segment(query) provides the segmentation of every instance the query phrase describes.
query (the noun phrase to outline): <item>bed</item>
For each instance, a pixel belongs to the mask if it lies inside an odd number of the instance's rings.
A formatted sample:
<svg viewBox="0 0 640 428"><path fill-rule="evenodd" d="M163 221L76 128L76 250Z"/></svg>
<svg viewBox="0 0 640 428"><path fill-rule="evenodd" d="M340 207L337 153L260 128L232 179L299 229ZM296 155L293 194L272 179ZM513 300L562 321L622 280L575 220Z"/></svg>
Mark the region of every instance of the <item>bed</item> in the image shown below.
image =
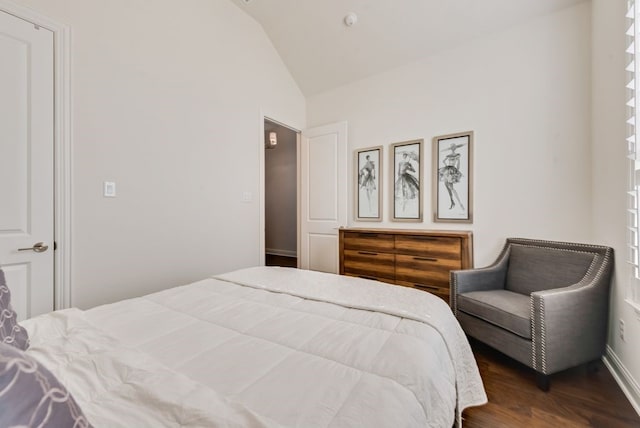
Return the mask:
<svg viewBox="0 0 640 428"><path fill-rule="evenodd" d="M487 400L478 369L466 338L445 302L429 293L368 280L288 268L260 267L239 270L168 290L87 310L70 309L58 311L21 322L29 333L30 345L26 353L50 370L69 390L93 427L161 427L233 427L448 427L461 422L461 412L468 407L484 404Z"/></svg>

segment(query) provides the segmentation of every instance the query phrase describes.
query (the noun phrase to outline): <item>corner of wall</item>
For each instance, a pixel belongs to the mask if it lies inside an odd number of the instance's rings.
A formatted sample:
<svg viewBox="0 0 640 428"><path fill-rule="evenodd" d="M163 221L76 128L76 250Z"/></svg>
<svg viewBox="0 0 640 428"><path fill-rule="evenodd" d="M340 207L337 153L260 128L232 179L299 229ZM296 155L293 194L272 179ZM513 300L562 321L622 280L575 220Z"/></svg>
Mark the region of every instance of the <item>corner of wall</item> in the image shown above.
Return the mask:
<svg viewBox="0 0 640 428"><path fill-rule="evenodd" d="M603 361L610 372L637 413L640 414L640 385L636 382L631 374L611 347L607 346L605 358L604 356Z"/></svg>

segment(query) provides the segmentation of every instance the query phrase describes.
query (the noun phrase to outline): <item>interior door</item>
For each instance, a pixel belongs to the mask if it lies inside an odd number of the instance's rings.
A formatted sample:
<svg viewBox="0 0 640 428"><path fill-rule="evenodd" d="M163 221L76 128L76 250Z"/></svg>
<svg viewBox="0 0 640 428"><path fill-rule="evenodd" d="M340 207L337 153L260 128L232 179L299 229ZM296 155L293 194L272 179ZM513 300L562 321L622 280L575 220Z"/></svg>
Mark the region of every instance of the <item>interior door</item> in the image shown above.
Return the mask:
<svg viewBox="0 0 640 428"><path fill-rule="evenodd" d="M333 273L338 273L339 264L338 239L338 228L347 225L347 122L341 122L303 131L300 150L301 162L301 185L300 264L300 268Z"/></svg>
<svg viewBox="0 0 640 428"><path fill-rule="evenodd" d="M54 305L54 157L53 32L0 11L0 232L0 262L12 294L12 304L20 319L28 318L52 310Z"/></svg>

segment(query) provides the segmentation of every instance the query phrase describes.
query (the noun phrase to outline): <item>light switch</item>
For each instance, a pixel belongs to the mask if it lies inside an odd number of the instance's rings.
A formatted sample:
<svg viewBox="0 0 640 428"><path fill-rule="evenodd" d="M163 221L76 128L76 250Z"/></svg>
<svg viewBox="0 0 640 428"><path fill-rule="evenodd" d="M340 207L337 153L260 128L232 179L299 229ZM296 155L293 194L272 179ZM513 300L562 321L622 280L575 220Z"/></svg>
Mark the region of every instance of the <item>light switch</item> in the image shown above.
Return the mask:
<svg viewBox="0 0 640 428"><path fill-rule="evenodd" d="M105 181L104 184L104 197L116 197L116 184L115 182Z"/></svg>
<svg viewBox="0 0 640 428"><path fill-rule="evenodd" d="M250 192L245 192L247 191L243 192L241 200L243 202L248 203L252 201L252 193Z"/></svg>

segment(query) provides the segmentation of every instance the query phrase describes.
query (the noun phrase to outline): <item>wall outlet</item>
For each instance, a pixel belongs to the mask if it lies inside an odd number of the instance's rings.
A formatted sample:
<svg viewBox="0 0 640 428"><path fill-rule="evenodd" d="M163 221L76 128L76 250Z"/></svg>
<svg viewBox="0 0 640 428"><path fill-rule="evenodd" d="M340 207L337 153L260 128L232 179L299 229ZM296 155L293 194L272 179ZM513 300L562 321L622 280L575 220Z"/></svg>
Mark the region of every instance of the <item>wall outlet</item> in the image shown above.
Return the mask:
<svg viewBox="0 0 640 428"><path fill-rule="evenodd" d="M619 335L621 340L624 341L625 341L625 325L624 320L620 319L619 322Z"/></svg>
<svg viewBox="0 0 640 428"><path fill-rule="evenodd" d="M104 197L116 197L116 182L106 181L103 184L103 193Z"/></svg>

